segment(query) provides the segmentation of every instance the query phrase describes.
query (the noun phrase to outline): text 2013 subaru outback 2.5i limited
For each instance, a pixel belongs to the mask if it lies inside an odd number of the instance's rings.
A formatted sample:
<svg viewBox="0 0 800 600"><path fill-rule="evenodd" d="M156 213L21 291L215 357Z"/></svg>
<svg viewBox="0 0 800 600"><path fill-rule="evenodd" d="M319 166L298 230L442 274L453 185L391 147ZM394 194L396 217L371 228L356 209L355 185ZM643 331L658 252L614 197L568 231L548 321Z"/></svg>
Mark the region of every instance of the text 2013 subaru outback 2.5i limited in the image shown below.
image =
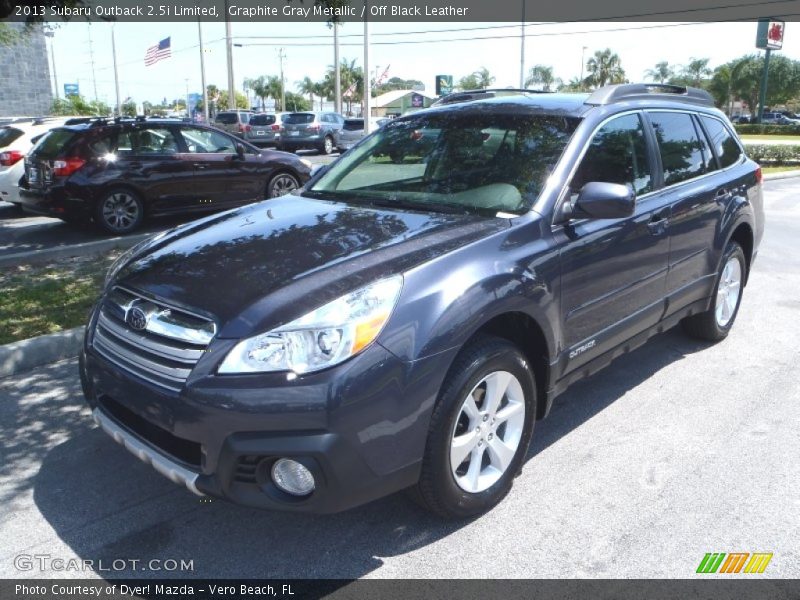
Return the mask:
<svg viewBox="0 0 800 600"><path fill-rule="evenodd" d="M747 157L725 117L700 90L633 84L605 87L591 94L525 94L448 104L391 121L311 179L301 191L189 223L135 247L116 262L89 324L80 369L86 395L99 425L141 459L191 490L261 508L337 512L408 487L426 507L444 516L465 517L487 511L507 494L525 459L536 420L546 416L557 393L659 332L681 321L689 333L708 340L723 340L733 325L763 230L761 170Z"/></svg>

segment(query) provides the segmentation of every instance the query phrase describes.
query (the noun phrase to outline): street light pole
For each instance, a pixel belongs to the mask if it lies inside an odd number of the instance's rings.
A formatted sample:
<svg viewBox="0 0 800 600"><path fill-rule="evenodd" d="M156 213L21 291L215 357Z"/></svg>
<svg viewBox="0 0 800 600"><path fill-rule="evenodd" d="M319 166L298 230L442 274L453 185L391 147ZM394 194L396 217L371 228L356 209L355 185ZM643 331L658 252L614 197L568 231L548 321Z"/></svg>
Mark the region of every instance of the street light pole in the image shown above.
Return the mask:
<svg viewBox="0 0 800 600"><path fill-rule="evenodd" d="M286 56L282 47L279 50L280 73L281 85L281 110L286 112L285 89L285 84L283 64L284 59Z"/></svg>
<svg viewBox="0 0 800 600"><path fill-rule="evenodd" d="M768 72L771 53L771 49L767 48L765 51L765 59L759 96L758 123L761 124L763 119L764 107L766 101L766 97L768 78Z"/></svg>
<svg viewBox="0 0 800 600"><path fill-rule="evenodd" d="M55 95L56 99L60 99L58 81L57 79L56 66L54 55L54 33L52 30L48 30L43 34L48 38L50 38L50 54L52 66L55 91Z"/></svg>
<svg viewBox="0 0 800 600"><path fill-rule="evenodd" d="M118 71L117 62L115 40L115 23L113 23L111 28L112 48L112 55L114 71L114 76L116 100L116 113L118 117L122 117L119 86Z"/></svg>
<svg viewBox="0 0 800 600"><path fill-rule="evenodd" d="M525 0L522 0L521 40L520 53L520 89L525 88L525 21L526 11Z"/></svg>
<svg viewBox="0 0 800 600"><path fill-rule="evenodd" d="M369 13L368 0L364 0L364 59L363 72L364 76L363 95L364 114L362 116L364 120L364 131L365 135L370 134L371 98L371 86L369 78L369 40L368 17Z"/></svg>
<svg viewBox="0 0 800 600"><path fill-rule="evenodd" d="M235 94L235 83L233 69L233 53L232 42L231 23L228 10L228 0L225 0L225 9L226 13L225 17L226 35L227 68L228 74L228 109L236 109Z"/></svg>
<svg viewBox="0 0 800 600"><path fill-rule="evenodd" d="M204 121L207 125L209 122L209 105L207 88L206 83L203 42L201 22L198 18L198 31L200 54L201 82L203 94L204 116Z"/></svg>
<svg viewBox="0 0 800 600"><path fill-rule="evenodd" d="M334 38L334 61L335 63L334 68L335 72L334 91L334 111L341 114L341 77L339 53L338 26L338 22L334 22L333 26Z"/></svg>

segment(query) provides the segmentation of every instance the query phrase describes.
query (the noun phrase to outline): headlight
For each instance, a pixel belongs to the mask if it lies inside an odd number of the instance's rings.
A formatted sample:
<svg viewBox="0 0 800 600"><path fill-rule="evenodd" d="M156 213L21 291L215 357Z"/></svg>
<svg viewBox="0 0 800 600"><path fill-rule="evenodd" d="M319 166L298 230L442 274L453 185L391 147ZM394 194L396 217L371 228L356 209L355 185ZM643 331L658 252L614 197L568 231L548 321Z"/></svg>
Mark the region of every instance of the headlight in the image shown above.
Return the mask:
<svg viewBox="0 0 800 600"><path fill-rule="evenodd" d="M398 275L372 284L337 299L283 326L240 342L230 351L217 371L221 374L290 371L300 374L316 371L338 364L360 352L375 340L392 313L402 286L402 276Z"/></svg>

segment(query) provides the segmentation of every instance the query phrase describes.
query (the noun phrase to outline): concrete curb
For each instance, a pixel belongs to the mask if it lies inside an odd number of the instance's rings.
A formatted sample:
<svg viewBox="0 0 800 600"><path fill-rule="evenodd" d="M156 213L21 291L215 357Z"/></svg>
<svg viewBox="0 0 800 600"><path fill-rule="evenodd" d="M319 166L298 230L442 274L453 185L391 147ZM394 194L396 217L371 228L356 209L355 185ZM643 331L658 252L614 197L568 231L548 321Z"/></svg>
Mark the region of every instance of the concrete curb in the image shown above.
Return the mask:
<svg viewBox="0 0 800 600"><path fill-rule="evenodd" d="M766 181L785 179L792 178L800 177L800 170L794 170L790 171L780 172L768 174L764 174L763 179Z"/></svg>
<svg viewBox="0 0 800 600"><path fill-rule="evenodd" d="M78 356L83 339L84 327L78 327L70 330L40 336L0 346L0 378L10 376L67 358Z"/></svg>
<svg viewBox="0 0 800 600"><path fill-rule="evenodd" d="M115 248L128 248L153 235L153 232L131 236L119 237L95 241L16 253L12 254L0 255L0 267L15 266L21 264L39 263L66 257L91 255L103 253Z"/></svg>

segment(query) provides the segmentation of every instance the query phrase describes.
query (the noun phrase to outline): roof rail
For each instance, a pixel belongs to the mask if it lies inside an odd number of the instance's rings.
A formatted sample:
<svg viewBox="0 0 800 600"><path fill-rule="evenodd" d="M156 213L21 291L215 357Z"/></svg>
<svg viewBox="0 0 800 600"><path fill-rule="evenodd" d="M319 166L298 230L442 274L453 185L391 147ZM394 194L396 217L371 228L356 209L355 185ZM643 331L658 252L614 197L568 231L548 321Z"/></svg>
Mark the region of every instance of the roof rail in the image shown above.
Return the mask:
<svg viewBox="0 0 800 600"><path fill-rule="evenodd" d="M687 87L669 84L651 83L635 83L631 84L608 85L595 90L584 103L591 105L606 105L624 100L651 99L655 96L659 96L663 99L677 100L690 103L708 106L714 106L713 98L707 91L699 88Z"/></svg>
<svg viewBox="0 0 800 600"><path fill-rule="evenodd" d="M547 91L521 88L487 88L483 89L465 90L451 93L436 100L432 105L441 105L496 97L498 93L515 94L527 93L538 94L552 93Z"/></svg>

